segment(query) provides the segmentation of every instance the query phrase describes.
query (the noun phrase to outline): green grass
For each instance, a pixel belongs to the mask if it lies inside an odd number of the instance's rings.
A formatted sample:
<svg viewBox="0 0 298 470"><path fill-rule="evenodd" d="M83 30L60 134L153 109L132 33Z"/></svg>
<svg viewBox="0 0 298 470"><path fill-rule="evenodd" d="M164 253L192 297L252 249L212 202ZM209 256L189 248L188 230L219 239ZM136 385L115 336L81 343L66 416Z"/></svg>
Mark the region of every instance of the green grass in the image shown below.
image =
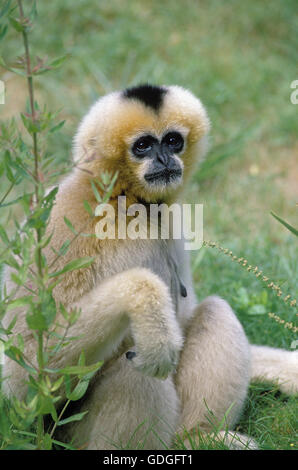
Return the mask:
<svg viewBox="0 0 298 470"><path fill-rule="evenodd" d="M210 294L217 294L228 300L243 325L250 342L289 349L293 340L297 339L297 335L285 328L268 317L268 312L274 312L287 321L291 321L297 324L297 315L295 310L287 305L270 290L265 288L263 283L237 263L232 261L226 256L218 253L215 249L203 248L199 259L194 273L196 284L197 295L201 299ZM297 397L289 397L281 393L271 384L251 384L245 411L236 429L240 432L253 437L261 449L297 449ZM266 239L262 239L260 234L254 244L248 245L241 249L241 244L230 240L226 245L229 249L261 267L265 274L278 281L285 295L295 292L297 276L297 251L290 237L284 242L284 246L275 246Z"/></svg>
<svg viewBox="0 0 298 470"><path fill-rule="evenodd" d="M264 273L281 285L283 292L297 296L295 281L297 277L297 239L270 215L271 210L297 228L297 168L294 163L294 156L297 152L297 107L290 102L290 83L297 78L297 64L298 46L296 30L298 12L296 0L253 0L249 2L210 0L192 1L156 0L136 1L109 0L98 2L90 0L64 1L38 2L39 15L31 39L33 52L40 56L53 57L70 54L63 68L37 79L37 98L53 109L61 108L61 118L67 120L64 129L49 141L49 149L57 157L57 165L68 161L71 150L71 140L79 121L96 98L108 91L145 81L163 84L178 84L189 88L200 97L207 108L212 122L209 156L194 176L188 195L190 201L204 203L204 232L207 239L215 240L262 269ZM296 335L267 317L270 310L287 321L297 322L296 312L264 288L263 284L235 262L209 248L205 248L193 256L195 285L199 299L214 292L229 301L237 313L251 342L289 348ZM239 426L240 431L255 437L262 448L294 448L297 441L297 399L285 397L268 385L253 385L250 390L247 407ZM2 117L8 118L21 110L25 103L26 92L23 80L3 71L2 76L7 85L6 105L1 107ZM22 53L22 46L10 32L3 54L7 61Z"/></svg>

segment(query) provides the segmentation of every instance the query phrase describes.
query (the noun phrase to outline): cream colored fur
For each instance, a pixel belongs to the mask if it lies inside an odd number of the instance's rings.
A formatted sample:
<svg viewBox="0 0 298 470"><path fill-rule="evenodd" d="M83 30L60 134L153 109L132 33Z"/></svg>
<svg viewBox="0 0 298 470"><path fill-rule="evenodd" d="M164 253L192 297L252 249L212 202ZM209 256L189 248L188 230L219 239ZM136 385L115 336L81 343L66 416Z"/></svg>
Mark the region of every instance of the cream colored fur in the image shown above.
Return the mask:
<svg viewBox="0 0 298 470"><path fill-rule="evenodd" d="M251 345L252 369L252 375L251 380L255 382L267 381L276 384L284 393L291 394L298 394L298 351L289 351L263 346Z"/></svg>
<svg viewBox="0 0 298 470"><path fill-rule="evenodd" d="M211 432L223 420L222 426L233 429L242 411L250 379L263 379L277 382L283 391L290 393L298 390L297 353L249 345L242 327L227 303L218 297L208 297L198 307L193 288L188 253L183 250L183 240L103 240L79 237L66 255L56 265L57 270L71 259L82 256L95 256L95 261L91 268L68 273L55 290L55 298L69 309L76 307L82 310L81 316L69 332L70 336L81 336L78 340L72 342L51 362L53 367L75 364L83 349L88 363L98 360L106 360L108 365L94 381L81 408L89 411L82 421L71 426L67 434L79 444L91 449L112 449L123 446L132 448L159 449L173 445L176 432L182 434L199 426L203 432ZM76 169L61 183L51 218L49 232L54 231L52 244L57 250L71 235L63 220L65 215L71 220L76 229L94 233L94 222L90 222L83 205L85 199L95 209L96 203L89 181L99 176L102 171L120 171L110 202L116 206L118 195L125 193L129 202L162 200L169 203L177 199L199 159L204 155L209 122L202 103L188 91L178 87L169 87L163 106L158 116L138 102L124 100L118 91L98 101L83 120L75 139L74 158L82 168ZM180 129L187 140L181 164L184 169L184 183L179 189L162 187L154 193L142 180L146 163L137 163L130 157L129 146L134 136L146 131L159 135L166 129ZM16 363L7 358L4 371L8 378L5 384L7 392L24 397L26 373ZM21 333L25 339L25 354L35 363L36 343L26 324L24 311L20 311L14 333ZM249 438L221 431L230 447L248 447ZM187 290L187 297L181 297L176 276L169 258L175 261L180 277ZM124 354L119 354L120 349L136 351L134 360L128 360ZM11 288L10 271L6 270L5 277L7 288ZM46 254L49 265L55 256L49 248ZM17 312L11 310L5 320L7 325Z"/></svg>

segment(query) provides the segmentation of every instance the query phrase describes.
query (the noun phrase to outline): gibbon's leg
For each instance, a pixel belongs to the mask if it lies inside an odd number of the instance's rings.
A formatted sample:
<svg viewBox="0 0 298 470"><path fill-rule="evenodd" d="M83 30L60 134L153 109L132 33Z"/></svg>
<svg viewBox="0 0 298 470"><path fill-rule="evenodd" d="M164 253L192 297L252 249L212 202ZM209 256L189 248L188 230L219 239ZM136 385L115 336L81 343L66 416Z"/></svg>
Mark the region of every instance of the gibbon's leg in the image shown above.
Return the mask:
<svg viewBox="0 0 298 470"><path fill-rule="evenodd" d="M176 320L169 291L163 281L149 270L142 268L136 268L121 273L105 280L83 297L71 307L81 308L82 312L77 322L69 328L68 335L78 337L56 355L51 362L50 366L54 368L64 367L76 363L82 350L84 350L87 363L108 358L115 352L129 331L129 327L136 346L136 356L130 361L137 369L148 375L164 378L173 370L177 364L180 350L182 346L182 338L178 324ZM4 371L6 391L23 397L25 392L23 380L26 379L24 370L15 362L7 358ZM36 361L33 339L29 340L25 344L25 353L32 362ZM24 316L20 319L23 324L18 332L27 334L28 330Z"/></svg>
<svg viewBox="0 0 298 470"><path fill-rule="evenodd" d="M232 429L237 421L242 410L248 387L251 374L250 365L250 347L242 327L229 305L221 298L213 296L205 299L197 308L187 328L185 343L175 379L178 395L181 401L181 411L180 436L185 430L191 432L199 427L200 431L209 433L217 429L222 420L222 429ZM241 442L238 446L238 437L233 438L233 433L228 433L226 441L229 446L241 448ZM247 443L241 440L245 448Z"/></svg>
<svg viewBox="0 0 298 470"><path fill-rule="evenodd" d="M276 384L283 393L290 394L294 394L298 393L298 351L290 351L264 346L251 345L252 371L251 381L256 382L262 382L267 381Z"/></svg>
<svg viewBox="0 0 298 470"><path fill-rule="evenodd" d="M135 369L124 353L106 372L104 372L94 384L80 411L88 410L87 414L82 421L70 425L65 435L60 438L70 440L77 446L94 450L137 449L153 450L158 449L166 449L171 443L179 422L179 401L172 377L162 380L146 376Z"/></svg>

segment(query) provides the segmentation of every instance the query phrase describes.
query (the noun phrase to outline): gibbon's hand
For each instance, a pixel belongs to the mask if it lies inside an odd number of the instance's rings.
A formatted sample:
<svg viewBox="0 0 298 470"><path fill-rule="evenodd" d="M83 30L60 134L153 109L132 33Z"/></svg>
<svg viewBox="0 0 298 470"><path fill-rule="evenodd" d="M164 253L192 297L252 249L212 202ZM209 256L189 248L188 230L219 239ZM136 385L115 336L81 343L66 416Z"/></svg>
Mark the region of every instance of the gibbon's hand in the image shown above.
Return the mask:
<svg viewBox="0 0 298 470"><path fill-rule="evenodd" d="M168 376L170 374L174 372L178 364L180 351L182 344L182 339L179 333L177 331L172 337L156 339L153 344L150 342L148 337L146 342L137 342L135 348L126 352L126 357L137 370L142 373L159 379L165 380Z"/></svg>
<svg viewBox="0 0 298 470"><path fill-rule="evenodd" d="M147 375L163 380L167 378L169 374L175 371L178 361L179 353L173 351L172 357L169 356L162 361L154 361L154 358L146 358L136 355L138 354L134 351L129 350L126 354L126 357L138 371Z"/></svg>
<svg viewBox="0 0 298 470"><path fill-rule="evenodd" d="M178 323L168 287L157 275L145 268L135 268L116 275L102 283L94 292L94 301L92 297L88 302L94 306L96 302L96 312L100 312L101 335L104 345L111 334L110 329L115 330L116 324L120 325L124 318L128 318L128 324L123 323L123 329L129 326L135 347L135 355L128 354L131 364L139 371L147 375L164 379L176 368L179 358L179 353L182 348L183 342L181 330Z"/></svg>

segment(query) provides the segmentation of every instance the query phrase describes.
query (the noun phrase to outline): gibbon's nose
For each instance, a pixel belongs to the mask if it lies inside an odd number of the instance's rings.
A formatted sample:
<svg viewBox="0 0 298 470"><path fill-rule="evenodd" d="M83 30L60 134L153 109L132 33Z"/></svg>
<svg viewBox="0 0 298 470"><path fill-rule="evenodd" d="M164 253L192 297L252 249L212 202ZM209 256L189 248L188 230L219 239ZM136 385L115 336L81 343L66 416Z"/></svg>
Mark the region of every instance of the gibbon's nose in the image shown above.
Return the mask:
<svg viewBox="0 0 298 470"><path fill-rule="evenodd" d="M161 150L159 150L156 154L156 160L159 165L161 164L162 166L167 167L169 163L170 157L168 153Z"/></svg>

